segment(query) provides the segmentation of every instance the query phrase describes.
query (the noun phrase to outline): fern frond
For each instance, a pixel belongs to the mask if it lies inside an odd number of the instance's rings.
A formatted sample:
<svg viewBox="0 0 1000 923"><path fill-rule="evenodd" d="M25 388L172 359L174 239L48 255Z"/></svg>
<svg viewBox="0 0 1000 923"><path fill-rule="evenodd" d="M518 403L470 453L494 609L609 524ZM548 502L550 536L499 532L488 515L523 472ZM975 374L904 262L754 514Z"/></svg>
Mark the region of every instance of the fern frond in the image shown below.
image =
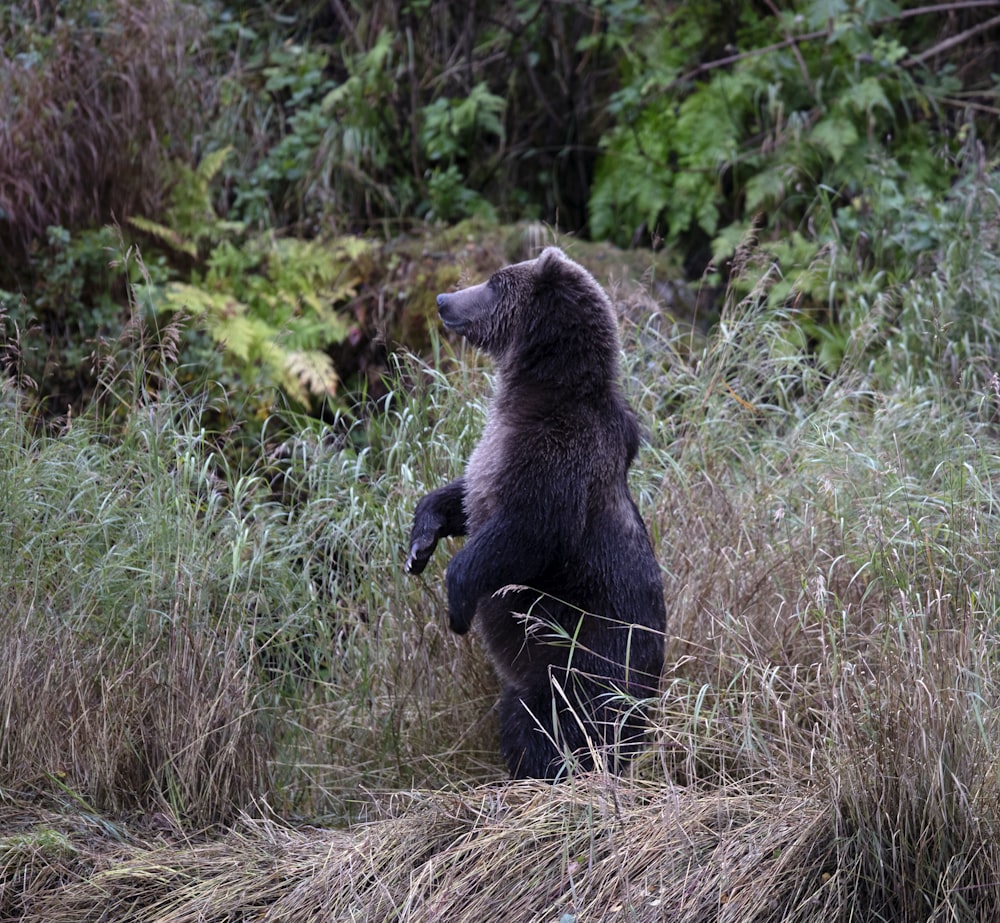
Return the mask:
<svg viewBox="0 0 1000 923"><path fill-rule="evenodd" d="M197 259L197 248L195 244L171 228L162 224L140 216L133 216L128 219L130 224L139 230L156 238L175 250L186 254Z"/></svg>

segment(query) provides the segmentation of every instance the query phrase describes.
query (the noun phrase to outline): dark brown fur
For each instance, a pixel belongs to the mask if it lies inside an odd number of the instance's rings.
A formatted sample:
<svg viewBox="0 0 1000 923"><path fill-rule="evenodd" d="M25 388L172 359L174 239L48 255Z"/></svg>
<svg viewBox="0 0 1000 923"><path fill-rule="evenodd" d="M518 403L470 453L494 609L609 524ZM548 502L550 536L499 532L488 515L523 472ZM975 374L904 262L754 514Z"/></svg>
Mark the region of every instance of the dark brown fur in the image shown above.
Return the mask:
<svg viewBox="0 0 1000 923"><path fill-rule="evenodd" d="M555 248L547 248L539 258L503 268L484 284L437 297L443 323L495 357L497 380L485 430L461 478L426 495L416 507L406 570L421 573L441 536L467 535L465 544L446 569L451 629L464 634L475 619L502 683L500 744L513 777L557 778L564 770L567 752L584 768L594 767L593 751L604 750L609 767L619 770L633 755L643 736L646 721L633 700L655 695L663 662L665 613L660 572L645 527L627 488L627 471L638 449L639 427L619 388L617 323L610 301L591 275Z"/></svg>

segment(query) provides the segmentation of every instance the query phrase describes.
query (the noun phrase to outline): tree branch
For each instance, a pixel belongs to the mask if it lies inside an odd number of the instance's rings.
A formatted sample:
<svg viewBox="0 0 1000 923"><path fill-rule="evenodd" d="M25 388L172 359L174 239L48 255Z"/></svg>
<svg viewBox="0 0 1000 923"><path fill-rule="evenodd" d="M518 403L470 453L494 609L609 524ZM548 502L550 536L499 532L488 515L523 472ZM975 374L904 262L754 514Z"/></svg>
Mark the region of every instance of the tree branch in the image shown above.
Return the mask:
<svg viewBox="0 0 1000 923"><path fill-rule="evenodd" d="M666 92L707 72L750 58L763 55L792 46L796 48L799 44L829 37L834 33L830 27L796 36L790 36L779 42L760 48L734 54L702 64L671 81L662 92ZM883 25L896 21L930 14L982 7L995 7L998 0L962 0L962 2L942 3L902 11L899 15L876 20L873 25ZM932 48L907 60L906 66L915 65L979 32L985 31L1000 23L1000 16L990 20L943 41Z"/></svg>
<svg viewBox="0 0 1000 923"><path fill-rule="evenodd" d="M908 67L923 63L927 59L952 47L979 33L1000 25L1000 15L988 20L942 41L918 55L910 57L904 64Z"/></svg>

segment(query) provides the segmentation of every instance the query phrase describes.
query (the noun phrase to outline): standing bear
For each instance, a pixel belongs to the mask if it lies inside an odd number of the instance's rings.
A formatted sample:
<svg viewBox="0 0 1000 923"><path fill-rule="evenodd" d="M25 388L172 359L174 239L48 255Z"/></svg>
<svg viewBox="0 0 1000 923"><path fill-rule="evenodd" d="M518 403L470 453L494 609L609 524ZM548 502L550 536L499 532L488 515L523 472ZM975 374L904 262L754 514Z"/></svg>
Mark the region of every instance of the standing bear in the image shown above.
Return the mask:
<svg viewBox="0 0 1000 923"><path fill-rule="evenodd" d="M495 387L484 431L462 477L425 495L416 506L405 570L421 574L441 537L468 536L448 565L446 577L450 627L462 635L475 621L501 682L500 725L502 752L513 778L557 779L571 766L594 769L598 752L611 770L621 770L641 746L647 724L640 700L656 695L663 661L665 610L661 574L645 527L628 489L627 472L640 444L637 420L620 391L618 322L609 299L593 277L556 247L546 248L538 258L503 268L482 284L436 297L443 325L494 357Z"/></svg>

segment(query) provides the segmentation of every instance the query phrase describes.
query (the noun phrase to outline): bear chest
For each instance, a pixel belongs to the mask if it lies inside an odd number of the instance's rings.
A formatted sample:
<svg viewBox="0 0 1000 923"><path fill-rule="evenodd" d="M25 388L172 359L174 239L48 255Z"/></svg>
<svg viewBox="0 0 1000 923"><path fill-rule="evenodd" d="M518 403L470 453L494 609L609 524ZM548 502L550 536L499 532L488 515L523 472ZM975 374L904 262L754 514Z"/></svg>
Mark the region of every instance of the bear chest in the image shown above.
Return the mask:
<svg viewBox="0 0 1000 923"><path fill-rule="evenodd" d="M467 516L469 534L473 534L496 510L498 493L497 486L503 483L506 457L509 450L510 440L517 437L496 415L488 417L484 433L469 459L466 469L465 511Z"/></svg>

